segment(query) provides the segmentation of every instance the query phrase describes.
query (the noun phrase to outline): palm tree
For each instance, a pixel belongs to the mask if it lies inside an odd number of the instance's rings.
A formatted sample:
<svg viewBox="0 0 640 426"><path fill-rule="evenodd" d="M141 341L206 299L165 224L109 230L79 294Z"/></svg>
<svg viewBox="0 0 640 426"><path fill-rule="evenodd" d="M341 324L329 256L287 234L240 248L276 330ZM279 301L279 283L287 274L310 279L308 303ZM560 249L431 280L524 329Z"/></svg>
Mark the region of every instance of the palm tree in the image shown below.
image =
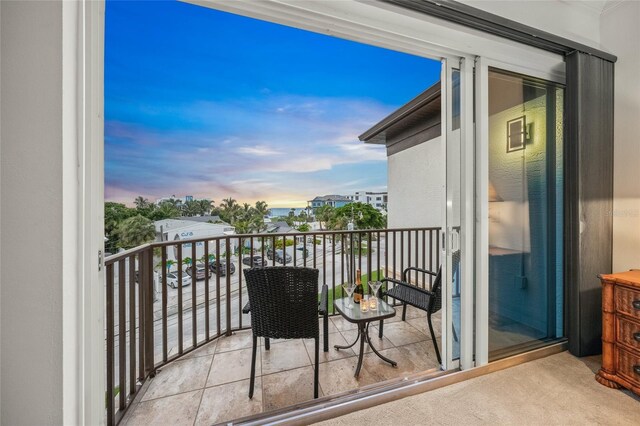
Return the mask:
<svg viewBox="0 0 640 426"><path fill-rule="evenodd" d="M191 201L188 201L182 205L182 211L184 216L194 216L202 214L202 207L199 201L193 200L189 200Z"/></svg>
<svg viewBox="0 0 640 426"><path fill-rule="evenodd" d="M138 196L134 201L134 203L139 210L145 209L149 207L151 205L150 204L149 200L141 196Z"/></svg>
<svg viewBox="0 0 640 426"><path fill-rule="evenodd" d="M333 218L335 209L331 206L327 205L325 205L318 208L315 213L316 217L317 218L319 222L320 227L321 231L323 229L322 225L324 221L325 225L328 222Z"/></svg>
<svg viewBox="0 0 640 426"><path fill-rule="evenodd" d="M215 207L214 201L213 200L201 199L203 200L199 200L199 202L204 216L205 215L210 214L210 213Z"/></svg>
<svg viewBox="0 0 640 426"><path fill-rule="evenodd" d="M263 217L267 215L269 211L267 203L264 201L257 201L255 204L255 210Z"/></svg>
<svg viewBox="0 0 640 426"><path fill-rule="evenodd" d="M135 247L154 240L155 238L155 228L152 221L141 215L137 215L129 218L120 223L117 230L121 246L126 249Z"/></svg>
<svg viewBox="0 0 640 426"><path fill-rule="evenodd" d="M240 207L235 199L230 197L223 200L220 205L222 215L223 219L234 225L237 220L239 215Z"/></svg>

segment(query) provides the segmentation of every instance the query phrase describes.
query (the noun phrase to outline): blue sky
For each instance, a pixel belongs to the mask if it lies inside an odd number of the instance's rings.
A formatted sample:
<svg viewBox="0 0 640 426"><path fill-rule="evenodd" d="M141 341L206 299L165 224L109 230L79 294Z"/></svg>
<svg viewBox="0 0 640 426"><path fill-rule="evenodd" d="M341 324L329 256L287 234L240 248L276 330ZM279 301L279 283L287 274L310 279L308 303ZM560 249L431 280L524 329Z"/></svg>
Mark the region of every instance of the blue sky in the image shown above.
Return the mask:
<svg viewBox="0 0 640 426"><path fill-rule="evenodd" d="M386 189L386 155L384 147L366 145L358 141L357 136L440 79L440 63L431 60L178 2L108 1L106 13L105 86L105 199L130 204L138 194L152 199L173 194L180 196L189 194L218 201L230 196L246 203L264 199L273 207L305 206L308 199L328 193L345 194L359 190Z"/></svg>

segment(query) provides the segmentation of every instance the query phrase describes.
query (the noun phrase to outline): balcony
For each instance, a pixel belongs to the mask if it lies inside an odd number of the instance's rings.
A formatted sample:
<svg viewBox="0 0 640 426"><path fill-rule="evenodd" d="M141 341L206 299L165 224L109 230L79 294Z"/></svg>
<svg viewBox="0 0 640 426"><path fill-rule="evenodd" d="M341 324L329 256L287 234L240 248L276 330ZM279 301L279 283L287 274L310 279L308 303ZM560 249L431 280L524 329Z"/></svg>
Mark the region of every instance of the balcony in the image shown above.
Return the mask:
<svg viewBox="0 0 640 426"><path fill-rule="evenodd" d="M334 309L332 299L342 297L341 283L348 281L357 268L363 272L363 281L399 276L399 272L410 265L436 270L439 264L439 228L412 228L304 233L235 235L213 238L152 243L109 257L106 261L106 346L107 366L106 413L109 424L117 424L125 418L127 424L172 423L217 423L287 407L313 399L313 341L293 340L273 341L268 352L260 340L256 371L256 390L252 401L248 397L251 353L250 315L241 312L248 299L242 271L250 267L257 257L271 265L287 264L319 268L319 286L327 284L329 291L329 352L320 352L320 397L329 397L378 386L382 383L428 371L438 372L439 366L427 326L425 312L409 307L405 322L401 321L401 312L385 322L384 337L379 339L373 323L370 333L373 343L380 352L396 361L399 365L394 368L366 350L359 379L354 377L358 350L335 350L332 345L346 345L356 340L356 326L343 319ZM194 277L198 262L216 272L196 282L177 272L175 283L166 271L191 270ZM430 279L417 274L409 279L422 288L430 288ZM441 324L439 312L433 317L436 336L440 340Z"/></svg>

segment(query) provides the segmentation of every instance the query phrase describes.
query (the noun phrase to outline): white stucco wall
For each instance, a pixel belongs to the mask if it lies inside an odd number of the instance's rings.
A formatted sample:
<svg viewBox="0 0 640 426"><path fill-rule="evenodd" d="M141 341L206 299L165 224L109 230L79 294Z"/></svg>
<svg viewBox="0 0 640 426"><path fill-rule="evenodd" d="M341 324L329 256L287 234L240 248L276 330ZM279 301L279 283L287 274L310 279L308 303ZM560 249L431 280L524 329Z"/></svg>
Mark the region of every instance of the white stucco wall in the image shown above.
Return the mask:
<svg viewBox="0 0 640 426"><path fill-rule="evenodd" d="M640 2L628 1L616 5L605 11L602 17L600 29L602 45L618 56L618 61L615 65L615 95L614 198L613 223L614 227L613 250L613 271L623 271L632 268L640 268L640 167L640 91Z"/></svg>
<svg viewBox="0 0 640 426"><path fill-rule="evenodd" d="M62 2L23 2L1 1L0 48L2 56L0 76L0 103L2 154L1 158L0 227L1 238L0 303L1 350L0 385L2 400L1 423L9 425L30 424L63 424L63 317L62 226L63 217L62 152L62 33L63 29Z"/></svg>
<svg viewBox="0 0 640 426"><path fill-rule="evenodd" d="M393 228L420 227L441 227L443 179L442 148L442 138L438 137L388 157L388 227Z"/></svg>

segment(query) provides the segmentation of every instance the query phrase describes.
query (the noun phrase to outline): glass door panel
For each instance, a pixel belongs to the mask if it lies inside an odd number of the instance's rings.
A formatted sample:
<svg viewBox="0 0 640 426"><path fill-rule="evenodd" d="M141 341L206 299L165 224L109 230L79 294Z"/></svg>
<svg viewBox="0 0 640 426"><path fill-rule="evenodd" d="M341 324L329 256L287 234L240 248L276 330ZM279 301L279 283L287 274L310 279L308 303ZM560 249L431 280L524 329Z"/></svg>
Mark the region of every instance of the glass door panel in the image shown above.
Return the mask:
<svg viewBox="0 0 640 426"><path fill-rule="evenodd" d="M562 272L562 206L563 176L562 159L563 87L554 83L489 68L488 79L488 199L489 346L489 359L494 360L519 352L523 352L539 344L562 336L563 277Z"/></svg>

